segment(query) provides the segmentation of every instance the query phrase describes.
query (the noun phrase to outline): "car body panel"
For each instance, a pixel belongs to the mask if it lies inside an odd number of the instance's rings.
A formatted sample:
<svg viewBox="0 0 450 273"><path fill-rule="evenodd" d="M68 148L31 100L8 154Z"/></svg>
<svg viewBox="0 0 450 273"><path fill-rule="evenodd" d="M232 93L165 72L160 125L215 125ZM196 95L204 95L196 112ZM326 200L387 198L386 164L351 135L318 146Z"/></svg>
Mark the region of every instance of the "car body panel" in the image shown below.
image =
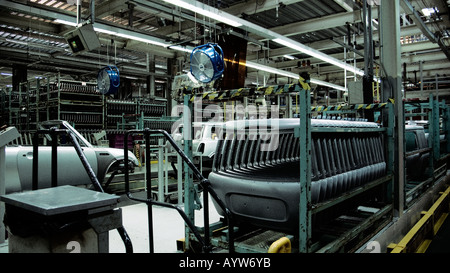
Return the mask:
<svg viewBox="0 0 450 273"><path fill-rule="evenodd" d="M43 123L43 127L56 126L69 130L76 136L86 158L100 183L102 183L106 175L118 169L123 168L124 152L122 149L99 147L94 147L71 126L66 121L49 121ZM6 193L24 191L32 189L33 157L33 146L6 146ZM58 180L58 185L86 185L92 183L73 145L69 143L65 143L57 147L57 162L58 168L57 172ZM39 145L38 150L38 188L46 188L51 186L51 146ZM128 151L128 156L132 166L138 166L138 161L134 154Z"/></svg>
<svg viewBox="0 0 450 273"><path fill-rule="evenodd" d="M287 232L298 230L298 221L300 197L300 158L302 154L300 150L300 139L295 136L295 128L300 125L300 119L272 119L268 120L239 121L227 127L226 137L218 142L212 170L208 177L211 186L219 198L223 200L236 222ZM370 131L360 134L338 129L336 133L316 132L311 136L311 205L328 201L385 175L387 171L383 147L382 132ZM311 119L311 127L364 128L378 128L377 123L340 120L327 120ZM270 149L263 149L262 145L275 139L279 139ZM215 201L215 208L221 216L226 214ZM268 131L273 134L269 140L265 135ZM244 134L239 139L239 133ZM328 221L324 217L321 221Z"/></svg>
<svg viewBox="0 0 450 273"><path fill-rule="evenodd" d="M192 151L195 152L201 153L203 164L212 164L213 158L214 157L218 139L218 129L222 127L223 122L195 122L192 124L194 132L194 137L192 141ZM183 140L183 131L182 133L183 124L179 123L173 130L171 134L175 141L180 142ZM196 159L195 157L194 163L198 163Z"/></svg>
<svg viewBox="0 0 450 273"><path fill-rule="evenodd" d="M426 176L426 170L429 165L429 160L430 154L429 150L424 152L416 153L406 156L406 172L408 180L423 180ZM424 127L415 125L405 125L405 133L406 153L424 149L428 148L428 142Z"/></svg>

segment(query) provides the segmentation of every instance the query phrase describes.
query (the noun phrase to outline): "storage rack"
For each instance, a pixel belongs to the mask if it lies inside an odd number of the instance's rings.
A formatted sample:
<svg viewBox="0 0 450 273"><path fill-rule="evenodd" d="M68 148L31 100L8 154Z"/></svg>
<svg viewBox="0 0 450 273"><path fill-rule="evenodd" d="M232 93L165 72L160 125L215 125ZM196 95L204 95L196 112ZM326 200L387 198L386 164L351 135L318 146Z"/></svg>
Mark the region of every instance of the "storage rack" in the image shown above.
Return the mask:
<svg viewBox="0 0 450 273"><path fill-rule="evenodd" d="M405 119L410 118L416 120L425 121L424 127L428 135L428 148L406 153L409 157L417 154L430 153L429 160L429 169L424 180L418 181L407 179L404 191L405 197L405 208L410 207L422 193L424 193L428 188L442 180L445 175L448 168L448 161L450 157L450 109L444 100L439 102L430 92L428 102L405 102Z"/></svg>
<svg viewBox="0 0 450 273"><path fill-rule="evenodd" d="M21 128L27 131L37 129L37 124L41 121L48 120L48 112L46 109L46 102L48 101L48 97L49 83L47 78L39 77L33 80L25 82L19 84L19 92L24 95L22 102L21 113L21 118L20 122Z"/></svg>
<svg viewBox="0 0 450 273"><path fill-rule="evenodd" d="M1 126L8 124L9 120L9 115L10 115L8 111L9 109L9 95L11 91L11 88L9 87L5 88L0 88L0 122Z"/></svg>
<svg viewBox="0 0 450 273"><path fill-rule="evenodd" d="M134 98L130 100L125 100L113 99L103 95L96 90L97 86L96 82L86 82L63 79L59 74L51 77L40 77L19 84L19 91L6 90L6 93L2 91L2 107L3 112L2 116L5 121L23 131L32 131L37 129L37 123L47 120L55 119L68 121L74 124L78 130L96 130L117 129L122 120L124 114L137 114L141 115L145 118L144 125L146 126L155 119L166 115L167 111L167 100L162 98L157 97L152 99L142 98Z"/></svg>
<svg viewBox="0 0 450 273"><path fill-rule="evenodd" d="M160 98L149 99L139 98L135 98L130 100L106 99L106 105L105 114L107 118L106 123L106 128L111 129L124 129L125 124L124 117L139 117L143 118L143 123L148 124L144 119L147 118L155 118L165 116L167 111L167 100ZM139 129L141 128L135 127L132 129Z"/></svg>
<svg viewBox="0 0 450 273"><path fill-rule="evenodd" d="M104 129L104 116L103 112L104 100L104 96L96 91L97 83L95 82L85 82L65 80L58 78L55 82L51 83L48 94L47 110L49 114L49 119L57 119L66 120L74 123L79 128L89 128Z"/></svg>
<svg viewBox="0 0 450 273"><path fill-rule="evenodd" d="M11 126L17 126L18 129L27 129L22 126L24 120L22 116L23 112L23 102L26 101L26 94L22 93L21 88L17 91L13 91L12 89L7 89L6 91L4 104L6 109L5 112L5 121Z"/></svg>
<svg viewBox="0 0 450 273"><path fill-rule="evenodd" d="M380 109L388 106L390 115L389 123L386 127L373 129L317 128L312 129L310 121L312 112L309 82L301 77L299 83L255 88L242 88L233 90L204 92L202 90L188 87L178 91L184 95L184 104L192 110L192 103L195 99L221 101L232 100L236 98L263 95L271 96L292 93L299 95L299 116L302 121L299 128L295 130L296 136L300 137L300 182L299 227L298 234L288 235L289 240L298 237L297 245L292 248L301 253L314 252L336 252L345 250L352 241L373 231L372 227L380 227L389 221L392 216L391 196L393 179L392 171L393 153L393 107L391 102L380 105ZM373 181L342 196L314 206L311 205L311 164L310 160L311 144L311 132L339 133L343 132L362 133L369 131L382 132L385 136L385 143L389 146L387 158L389 168L386 176ZM332 209L337 205L352 198L360 195L376 187L383 187L384 195L386 199L386 205L351 228L344 234L325 245L312 244L312 214ZM210 223L210 230L217 229L221 231L211 235L212 244L217 247L229 247L241 252L257 252L265 250L249 244L249 240L253 242L259 241L259 235L267 236L265 231L261 233L256 232L242 235L245 241L236 241L231 247L226 240L229 230L220 223ZM198 205L192 175L186 170L185 181L185 210L188 217L194 222L194 211ZM185 248L192 247L196 239L186 228ZM353 112L363 110L363 106L350 106L345 109L333 109L334 111ZM189 151L190 141L184 141L185 151ZM190 125L185 118L184 123L185 129ZM286 234L279 234L280 238Z"/></svg>
<svg viewBox="0 0 450 273"><path fill-rule="evenodd" d="M9 97L9 107L10 114L9 121L11 125L15 125L22 131L36 130L39 122L52 119L65 120L77 124L77 128L82 128L103 129L103 96L96 91L96 82L84 82L61 79L59 75L54 77L40 77L19 84L19 92L11 91Z"/></svg>

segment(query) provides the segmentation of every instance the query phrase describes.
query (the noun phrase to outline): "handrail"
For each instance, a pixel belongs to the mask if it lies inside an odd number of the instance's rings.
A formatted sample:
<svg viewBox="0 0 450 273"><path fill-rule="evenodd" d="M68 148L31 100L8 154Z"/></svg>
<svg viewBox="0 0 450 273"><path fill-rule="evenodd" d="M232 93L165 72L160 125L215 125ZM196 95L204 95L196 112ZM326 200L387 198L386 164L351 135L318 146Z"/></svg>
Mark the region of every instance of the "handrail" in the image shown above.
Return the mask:
<svg viewBox="0 0 450 273"><path fill-rule="evenodd" d="M215 191L211 188L209 180L205 178L192 161L187 156L177 144L170 134L169 134L164 130L146 128L142 130L131 130L125 133L124 140L124 161L128 162L128 138L130 134L144 134L146 143L148 143L150 135L160 134L166 138L183 160L193 172L194 175L200 180L200 184L204 191L203 197L204 213L204 234L205 238L203 239L195 226L182 209L178 206L162 202L154 201L148 191L147 199L133 197L130 192L129 183L128 165L125 163L125 187L126 195L132 200L144 202L149 206L149 220L150 252L153 252L152 214L151 205L155 205L176 209L202 246L205 252L210 252L211 248L209 235L210 231L209 223L208 192L225 213L229 230L228 236L229 246L229 251L230 253L234 252L234 246L233 225L232 216L230 211L219 197ZM150 164L146 164L146 173L151 174ZM148 175L146 175L147 185L151 185L150 179L152 178ZM146 149L146 157L148 161L150 157L150 153L149 149Z"/></svg>
<svg viewBox="0 0 450 273"><path fill-rule="evenodd" d="M58 129L55 127L53 127L45 130L41 129L36 131L33 142L33 158L32 181L32 190L37 190L38 186L38 146L39 134L44 134L48 133L51 135L52 143L52 161L51 165L52 179L51 187L57 187L57 144L56 135L66 133L71 139L78 156L90 179L96 191L104 193L104 190L99 182L95 173L92 169L78 141L74 135L70 130L64 129ZM126 231L123 226L116 229L124 243L125 247L127 253L133 253L133 249L131 240Z"/></svg>

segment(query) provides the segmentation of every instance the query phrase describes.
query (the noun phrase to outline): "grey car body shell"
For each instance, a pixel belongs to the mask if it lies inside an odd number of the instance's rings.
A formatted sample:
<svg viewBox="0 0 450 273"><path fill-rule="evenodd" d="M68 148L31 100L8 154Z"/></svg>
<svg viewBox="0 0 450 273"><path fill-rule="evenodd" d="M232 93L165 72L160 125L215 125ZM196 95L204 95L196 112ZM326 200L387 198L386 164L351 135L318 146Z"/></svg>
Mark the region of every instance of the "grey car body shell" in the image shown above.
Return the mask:
<svg viewBox="0 0 450 273"><path fill-rule="evenodd" d="M42 123L47 126L56 126L69 130L76 136L86 158L101 184L107 174L123 167L124 151L120 149L104 147L94 147L76 130L70 124L65 121L50 121ZM6 178L6 194L16 192L31 190L32 186L33 146L7 146L5 150ZM67 146L58 146L57 151L57 177L58 185L86 185L92 183L78 156L72 144ZM51 146L38 146L38 188L46 188L51 186ZM138 161L132 153L128 151L129 160L134 166L138 166Z"/></svg>
<svg viewBox="0 0 450 273"><path fill-rule="evenodd" d="M257 226L290 232L298 229L299 201L300 196L299 175L299 167L300 149L293 149L298 146L299 139L294 137L294 128L300 126L300 119L271 119L267 120L254 120L231 122L226 124L227 136L217 147L213 170L208 177L212 187L220 198L224 201L237 222L250 223ZM311 165L312 169L311 180L311 203L317 203L326 201L385 174L386 168L381 143L381 137L379 133L358 138L351 133L334 135L321 133L320 137L312 137ZM378 128L377 123L340 120L329 120L311 119L311 127L364 128ZM280 135L280 145L275 151L264 153L262 149L256 148L257 143L262 143L262 136L268 131L273 132L278 128ZM238 140L239 130L244 131L253 127L258 136L251 141L250 136ZM224 215L224 211L214 202L216 209L220 215ZM351 160L343 155L353 154Z"/></svg>

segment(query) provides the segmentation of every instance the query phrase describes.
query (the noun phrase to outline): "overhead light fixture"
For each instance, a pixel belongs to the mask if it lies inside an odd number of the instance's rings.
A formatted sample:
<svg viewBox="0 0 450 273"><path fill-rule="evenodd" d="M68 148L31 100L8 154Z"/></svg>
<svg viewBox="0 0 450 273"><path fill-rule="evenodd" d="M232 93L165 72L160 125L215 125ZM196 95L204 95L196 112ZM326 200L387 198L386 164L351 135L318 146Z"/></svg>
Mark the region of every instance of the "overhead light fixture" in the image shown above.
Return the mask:
<svg viewBox="0 0 450 273"><path fill-rule="evenodd" d="M428 17L433 13L435 13L435 9L433 8L424 8L421 10L424 16Z"/></svg>
<svg viewBox="0 0 450 273"><path fill-rule="evenodd" d="M288 38L276 38L272 40L279 44L301 52L324 61L352 72L358 75L362 76L364 75L364 71L346 63L338 60L323 53L317 50L308 47L300 43L294 41Z"/></svg>
<svg viewBox="0 0 450 273"><path fill-rule="evenodd" d="M61 19L56 19L52 22L62 24L75 27L77 26L77 23L75 22L73 22Z"/></svg>
<svg viewBox="0 0 450 273"><path fill-rule="evenodd" d="M274 68L256 63L250 61L246 61L246 66L252 68L263 71L268 72L273 74L277 74L279 75L298 79L299 76L295 73L290 72L279 69Z"/></svg>
<svg viewBox="0 0 450 273"><path fill-rule="evenodd" d="M248 61L247 61L245 66L249 67L267 72L284 76L295 79L299 79L299 75L295 73L286 71L279 69L274 68L256 63ZM347 91L348 90L344 87L331 83L311 78L310 83L316 84L322 86L326 86L334 89L343 91Z"/></svg>
<svg viewBox="0 0 450 273"><path fill-rule="evenodd" d="M132 33L131 31L130 34L120 32L118 32L122 30L117 29L116 31L108 29L108 26L97 23L95 23L94 31L106 34L133 40L164 47L168 47L170 44L157 40L157 38L153 38L151 39L146 37L150 37L146 35L140 35L137 33ZM59 19L55 19L53 22L75 27L77 27L76 23L71 21ZM129 32L128 30L123 30L125 32Z"/></svg>
<svg viewBox="0 0 450 273"><path fill-rule="evenodd" d="M170 44L162 42L154 39L150 39L145 37L140 37L136 35L129 34L111 31L111 30L104 29L100 27L94 27L94 30L98 32L107 34L111 35L115 35L115 36L124 38L138 41L146 43L164 47L168 47L169 45Z"/></svg>
<svg viewBox="0 0 450 273"><path fill-rule="evenodd" d="M163 1L180 7L194 12L216 20L235 27L239 27L243 25L236 21L233 16L225 12L219 10L208 5L206 5L197 1L185 0L163 0Z"/></svg>
<svg viewBox="0 0 450 273"><path fill-rule="evenodd" d="M289 55L286 55L282 56L288 59L292 60L297 59L293 56Z"/></svg>
<svg viewBox="0 0 450 273"><path fill-rule="evenodd" d="M330 87L330 88L342 91L347 91L347 88L331 83L316 79L310 79L310 82L314 84L316 84L322 86Z"/></svg>
<svg viewBox="0 0 450 273"><path fill-rule="evenodd" d="M188 53L191 53L193 49L193 47L189 47L176 45L177 46L170 46L167 48L172 49Z"/></svg>

